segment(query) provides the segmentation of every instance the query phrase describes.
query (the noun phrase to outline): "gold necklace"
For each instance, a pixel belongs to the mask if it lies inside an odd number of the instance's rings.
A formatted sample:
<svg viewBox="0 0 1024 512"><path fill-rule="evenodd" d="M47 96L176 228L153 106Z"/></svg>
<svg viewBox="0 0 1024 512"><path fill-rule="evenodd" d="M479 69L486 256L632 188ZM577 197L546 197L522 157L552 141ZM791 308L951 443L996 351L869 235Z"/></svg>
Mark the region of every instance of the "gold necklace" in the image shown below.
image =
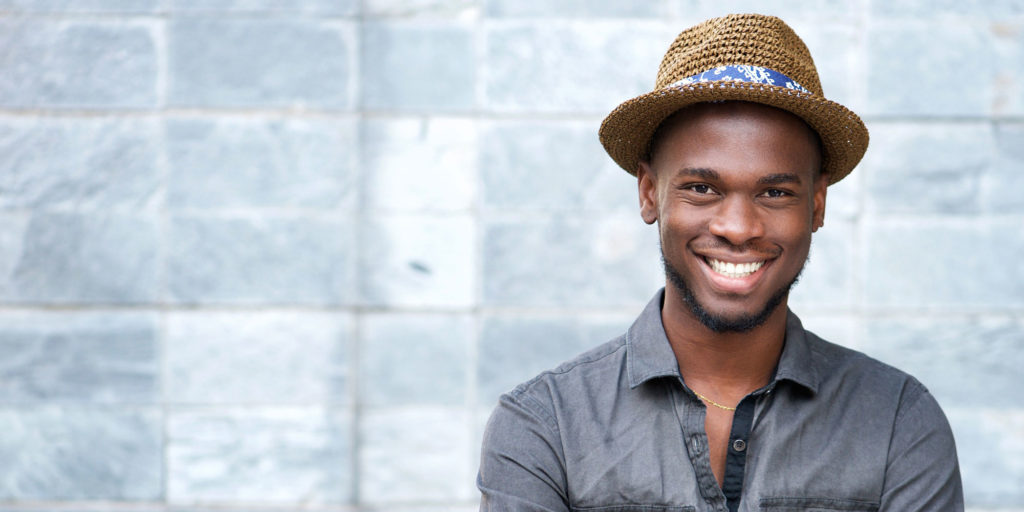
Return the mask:
<svg viewBox="0 0 1024 512"><path fill-rule="evenodd" d="M709 404L724 410L729 411L734 411L737 409L734 407L729 407L718 403L706 397L695 391L693 391L696 395L700 399Z"/></svg>

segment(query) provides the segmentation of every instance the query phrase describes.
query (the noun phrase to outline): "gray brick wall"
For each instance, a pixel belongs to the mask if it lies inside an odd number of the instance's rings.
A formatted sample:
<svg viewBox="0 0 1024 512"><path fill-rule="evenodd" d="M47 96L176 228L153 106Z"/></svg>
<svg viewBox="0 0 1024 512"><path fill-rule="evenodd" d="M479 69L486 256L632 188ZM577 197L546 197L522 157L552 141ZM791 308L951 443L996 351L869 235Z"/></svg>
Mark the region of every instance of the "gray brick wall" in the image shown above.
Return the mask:
<svg viewBox="0 0 1024 512"><path fill-rule="evenodd" d="M765 11L785 17L812 47L827 94L865 116L873 137L867 158L854 174L830 190L826 226L815 239L812 260L791 301L814 331L915 373L937 395L955 428L970 509L1024 511L1024 263L1024 1L827 0L779 2L683 0L626 1L443 0L0 0L0 309L0 511L201 511L292 510L435 512L475 510L474 477L480 430L498 394L524 379L622 331L661 282L655 231L637 218L634 182L604 155L595 137L599 119L620 101L650 89L663 50L679 30L708 16L740 11Z"/></svg>

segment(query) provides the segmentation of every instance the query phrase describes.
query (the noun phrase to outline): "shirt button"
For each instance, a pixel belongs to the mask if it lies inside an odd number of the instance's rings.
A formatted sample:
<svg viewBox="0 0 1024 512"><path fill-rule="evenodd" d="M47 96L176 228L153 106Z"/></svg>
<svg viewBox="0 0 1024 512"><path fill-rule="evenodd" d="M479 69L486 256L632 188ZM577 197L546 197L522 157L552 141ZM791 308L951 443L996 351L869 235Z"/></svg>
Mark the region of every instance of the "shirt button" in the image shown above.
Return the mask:
<svg viewBox="0 0 1024 512"><path fill-rule="evenodd" d="M746 442L742 439L735 439L732 444L733 450L737 452L743 452L746 447Z"/></svg>

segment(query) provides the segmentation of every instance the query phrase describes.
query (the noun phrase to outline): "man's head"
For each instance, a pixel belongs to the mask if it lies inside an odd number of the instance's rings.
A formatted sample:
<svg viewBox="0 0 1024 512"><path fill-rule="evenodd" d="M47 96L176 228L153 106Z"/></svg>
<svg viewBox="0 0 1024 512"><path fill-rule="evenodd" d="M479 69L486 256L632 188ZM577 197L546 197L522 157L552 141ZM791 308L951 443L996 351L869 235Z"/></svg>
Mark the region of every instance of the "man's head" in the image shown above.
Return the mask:
<svg viewBox="0 0 1024 512"><path fill-rule="evenodd" d="M784 301L807 259L812 232L823 224L828 178L821 173L821 152L817 134L795 115L773 107L743 101L693 105L668 118L659 129L649 160L639 163L638 179L641 213L644 222L658 224L666 277L702 324L716 332L749 330L759 325Z"/></svg>
<svg viewBox="0 0 1024 512"><path fill-rule="evenodd" d="M599 134L606 151L622 168L638 177L642 217L649 223L658 223L667 278L673 289L705 326L717 332L751 330L784 303L808 256L811 233L823 224L826 188L846 176L862 158L868 143L867 129L855 113L825 98L810 52L789 26L774 16L730 15L705 21L680 33L663 58L653 91L622 103L604 119Z"/></svg>

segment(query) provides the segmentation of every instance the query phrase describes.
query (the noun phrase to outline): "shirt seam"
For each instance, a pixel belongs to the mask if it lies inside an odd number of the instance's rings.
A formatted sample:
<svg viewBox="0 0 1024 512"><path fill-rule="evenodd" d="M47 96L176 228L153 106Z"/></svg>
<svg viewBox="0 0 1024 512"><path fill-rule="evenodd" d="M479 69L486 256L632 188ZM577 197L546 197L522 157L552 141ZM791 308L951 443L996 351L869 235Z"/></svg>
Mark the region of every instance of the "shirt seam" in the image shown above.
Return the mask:
<svg viewBox="0 0 1024 512"><path fill-rule="evenodd" d="M905 400L901 397L901 403L898 407L897 414L894 420L894 431L900 424L902 420L906 415L909 410L914 408L924 395L928 392L923 385L911 378L907 383L911 386L904 395L906 396L913 392L913 396Z"/></svg>
<svg viewBox="0 0 1024 512"><path fill-rule="evenodd" d="M560 430L558 426L557 421L554 417L545 410L543 405L536 398L529 395L524 394L519 397L522 401L519 404L529 409L533 414L541 419L552 432L552 433L560 438ZM530 401L530 404L525 403Z"/></svg>

